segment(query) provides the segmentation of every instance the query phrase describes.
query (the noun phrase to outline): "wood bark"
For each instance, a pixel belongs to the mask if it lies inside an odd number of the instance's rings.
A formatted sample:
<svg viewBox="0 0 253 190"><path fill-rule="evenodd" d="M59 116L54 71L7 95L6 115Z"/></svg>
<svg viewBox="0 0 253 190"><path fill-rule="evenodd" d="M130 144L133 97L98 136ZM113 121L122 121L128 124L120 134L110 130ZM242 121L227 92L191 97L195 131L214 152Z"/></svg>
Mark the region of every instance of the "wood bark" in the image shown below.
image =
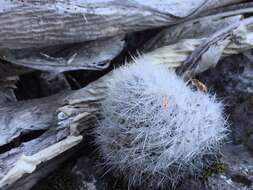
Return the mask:
<svg viewBox="0 0 253 190"><path fill-rule="evenodd" d="M5 49L0 52L0 56L2 59L19 66L14 67L16 68L21 67L21 68L26 67L27 68L40 70L54 72L60 72L76 70L101 70L105 69L109 66L111 61L123 50L124 46L124 36L114 36L114 37L102 39L95 41L86 42L82 43L66 45L51 46L43 48L35 48L15 50L11 50ZM9 74L10 76L14 71L18 74L21 73L20 68L18 73L16 69L14 70L8 69L5 75ZM8 66L0 65L0 70L3 66L5 68Z"/></svg>
<svg viewBox="0 0 253 190"><path fill-rule="evenodd" d="M157 60L162 59L164 63L168 64L169 66L176 67L183 66L178 69L178 73L186 75L186 79L199 73L203 72L211 67L215 67L220 59L226 56L242 52L252 48L253 43L252 39L253 25L253 17L251 17L244 19L245 14L253 13L253 3L251 2L247 3L248 7L243 6L239 6L239 10L232 13L229 12L231 11L219 13L216 15L207 16L195 19L164 29L146 43L141 51L146 52L153 51ZM238 6L232 6L233 10Z"/></svg>
<svg viewBox="0 0 253 190"><path fill-rule="evenodd" d="M53 170L55 166L65 160L73 153L72 148L78 146L81 142L83 138L82 133L89 128L94 127L95 119L95 115L99 108L99 101L104 98L106 89L106 76L78 91L68 91L45 98L18 102L15 104L0 108L2 113L7 113L0 115L0 132L1 136L0 143L0 188L4 190L20 188L17 184L23 184L23 188L29 189L33 184L47 173ZM35 137L25 141L24 142L23 137L29 135ZM35 170L43 164L47 164L45 169L39 170ZM34 180L29 182L30 176L37 176ZM64 158L60 156L64 153ZM53 163L53 167L49 167Z"/></svg>
<svg viewBox="0 0 253 190"><path fill-rule="evenodd" d="M0 0L0 23L1 27L0 34L0 48L18 49L50 46L60 44L74 43L93 40L104 37L110 37L128 32L137 31L174 24L193 17L204 11L223 6L235 3L243 2L246 0L189 0L185 1L179 0L164 0L160 1L146 0L96 0L92 1L82 0L50 0L42 1L32 0L22 1Z"/></svg>
<svg viewBox="0 0 253 190"><path fill-rule="evenodd" d="M180 26L177 28L182 39L175 44L171 44L171 40L170 35L177 32L176 27L168 30L163 31L151 40L144 46L143 51L146 52L144 56L156 63L161 63L166 64L170 67L179 67L185 64L189 56L196 51L200 51L200 49L212 36L208 31L215 31L218 33L223 31L223 26L228 26L224 29L233 27L235 20L238 26L232 29L229 34L233 34L233 38L222 38L226 36L221 35L217 40L218 44L211 44L209 50L207 46L207 51L203 52L203 58L207 56L205 61L198 60L195 67L190 69L194 69L195 74L200 73L210 68L215 66L221 58L234 54L240 53L253 48L253 43L252 36L253 32L252 23L250 22L247 23L239 17L233 17L228 19L218 21L217 23L212 25L213 28L210 28L208 24L213 23L212 21L207 22L207 25L205 19L196 24L190 23L185 26L189 26L188 31L194 28L192 31L195 38L191 37L191 33L183 33L179 32L185 28ZM187 67L184 66L178 69L185 69L187 72ZM196 26L200 26L196 28L199 29L197 33L195 32ZM250 17L249 20L253 20ZM148 52L147 50L153 50ZM153 43L155 41L158 43Z"/></svg>
<svg viewBox="0 0 253 190"><path fill-rule="evenodd" d="M179 70L179 72L187 78L190 78L196 74L203 72L212 67L216 66L225 48L232 44L233 44L235 50L237 46L242 50L251 49L253 40L252 36L253 22L253 16L244 20L235 23L223 29L218 31L212 35L206 40L198 47L194 51L187 59ZM238 50L233 51L233 48L231 52L238 52Z"/></svg>
<svg viewBox="0 0 253 190"><path fill-rule="evenodd" d="M182 40L193 39L191 40L197 39L206 38L225 27L229 26L230 25L243 19L243 15L238 14L240 15L238 15L222 18L216 19L218 18L213 18L209 16L197 20L192 20L174 26L168 27L162 30L153 37L147 41L144 45L142 49L143 52L148 52L164 46L167 46L175 44Z"/></svg>

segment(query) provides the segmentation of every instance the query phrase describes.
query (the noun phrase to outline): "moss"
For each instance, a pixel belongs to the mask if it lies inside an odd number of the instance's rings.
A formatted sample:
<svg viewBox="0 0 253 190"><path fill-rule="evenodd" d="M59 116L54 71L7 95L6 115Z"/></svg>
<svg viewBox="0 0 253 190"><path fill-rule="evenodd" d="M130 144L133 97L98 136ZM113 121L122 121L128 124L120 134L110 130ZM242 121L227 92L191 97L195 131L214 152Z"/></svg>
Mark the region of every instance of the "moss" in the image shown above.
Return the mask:
<svg viewBox="0 0 253 190"><path fill-rule="evenodd" d="M33 190L71 190L78 189L77 185L77 181L76 177L72 174L70 168L65 168L67 167L59 169L53 173L45 179L40 182Z"/></svg>
<svg viewBox="0 0 253 190"><path fill-rule="evenodd" d="M204 169L201 176L200 175L200 179L205 180L205 182L208 178L209 177L214 174L223 173L225 172L225 167L224 163L220 162L221 161L217 161L215 162L208 167Z"/></svg>

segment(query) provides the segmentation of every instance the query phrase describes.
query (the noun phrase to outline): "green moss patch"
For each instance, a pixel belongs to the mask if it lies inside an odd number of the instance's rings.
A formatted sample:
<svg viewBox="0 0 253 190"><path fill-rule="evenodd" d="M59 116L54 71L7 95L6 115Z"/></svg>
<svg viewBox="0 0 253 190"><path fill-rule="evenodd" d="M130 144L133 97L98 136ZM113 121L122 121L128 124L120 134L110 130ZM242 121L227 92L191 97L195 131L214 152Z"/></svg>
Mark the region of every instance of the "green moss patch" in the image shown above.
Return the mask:
<svg viewBox="0 0 253 190"><path fill-rule="evenodd" d="M209 179L207 178L209 177L213 175L213 174L224 173L225 171L225 167L224 163L218 161L216 162L215 162L205 169L204 170L201 176L200 175L200 179L205 180Z"/></svg>

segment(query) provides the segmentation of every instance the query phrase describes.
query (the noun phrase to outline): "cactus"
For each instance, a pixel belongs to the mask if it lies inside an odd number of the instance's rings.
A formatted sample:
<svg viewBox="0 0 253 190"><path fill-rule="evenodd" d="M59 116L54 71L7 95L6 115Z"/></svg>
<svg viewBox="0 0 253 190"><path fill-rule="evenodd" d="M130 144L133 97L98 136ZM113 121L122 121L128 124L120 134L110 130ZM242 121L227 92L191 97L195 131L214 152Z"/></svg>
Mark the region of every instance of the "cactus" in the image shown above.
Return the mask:
<svg viewBox="0 0 253 190"><path fill-rule="evenodd" d="M185 175L197 173L202 168L206 167L208 156L212 157L217 154L222 143L227 134L227 123L223 113L223 104L217 100L215 96L191 88L173 71L168 69L163 65L149 63L146 58L136 59L133 64L127 64L113 71L112 77L109 79L107 96L102 102L102 108L100 124L95 130L96 137L95 141L106 166L117 175L124 176L128 181L129 186L141 186L154 189L162 187L166 184L176 185Z"/></svg>

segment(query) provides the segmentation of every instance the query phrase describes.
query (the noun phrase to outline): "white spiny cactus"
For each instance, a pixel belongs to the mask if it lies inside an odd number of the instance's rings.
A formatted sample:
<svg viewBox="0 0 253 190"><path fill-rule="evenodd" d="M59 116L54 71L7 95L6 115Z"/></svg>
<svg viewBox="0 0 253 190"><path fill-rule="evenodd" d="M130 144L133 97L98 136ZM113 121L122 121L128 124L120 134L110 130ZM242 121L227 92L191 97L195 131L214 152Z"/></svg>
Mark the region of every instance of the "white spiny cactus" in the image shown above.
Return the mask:
<svg viewBox="0 0 253 190"><path fill-rule="evenodd" d="M102 117L99 127L95 129L96 135L96 142L106 166L107 166L118 175L121 174L126 178L131 186L144 186L146 188L150 187L154 189L158 187L162 187L164 183L176 184L185 174L191 174L204 167L204 156L215 155L224 139L227 131L226 124L223 114L223 105L213 96L191 88L187 86L185 82L173 72L161 65L149 63L147 59L142 58L132 63L115 70L109 82L107 98L102 103Z"/></svg>

